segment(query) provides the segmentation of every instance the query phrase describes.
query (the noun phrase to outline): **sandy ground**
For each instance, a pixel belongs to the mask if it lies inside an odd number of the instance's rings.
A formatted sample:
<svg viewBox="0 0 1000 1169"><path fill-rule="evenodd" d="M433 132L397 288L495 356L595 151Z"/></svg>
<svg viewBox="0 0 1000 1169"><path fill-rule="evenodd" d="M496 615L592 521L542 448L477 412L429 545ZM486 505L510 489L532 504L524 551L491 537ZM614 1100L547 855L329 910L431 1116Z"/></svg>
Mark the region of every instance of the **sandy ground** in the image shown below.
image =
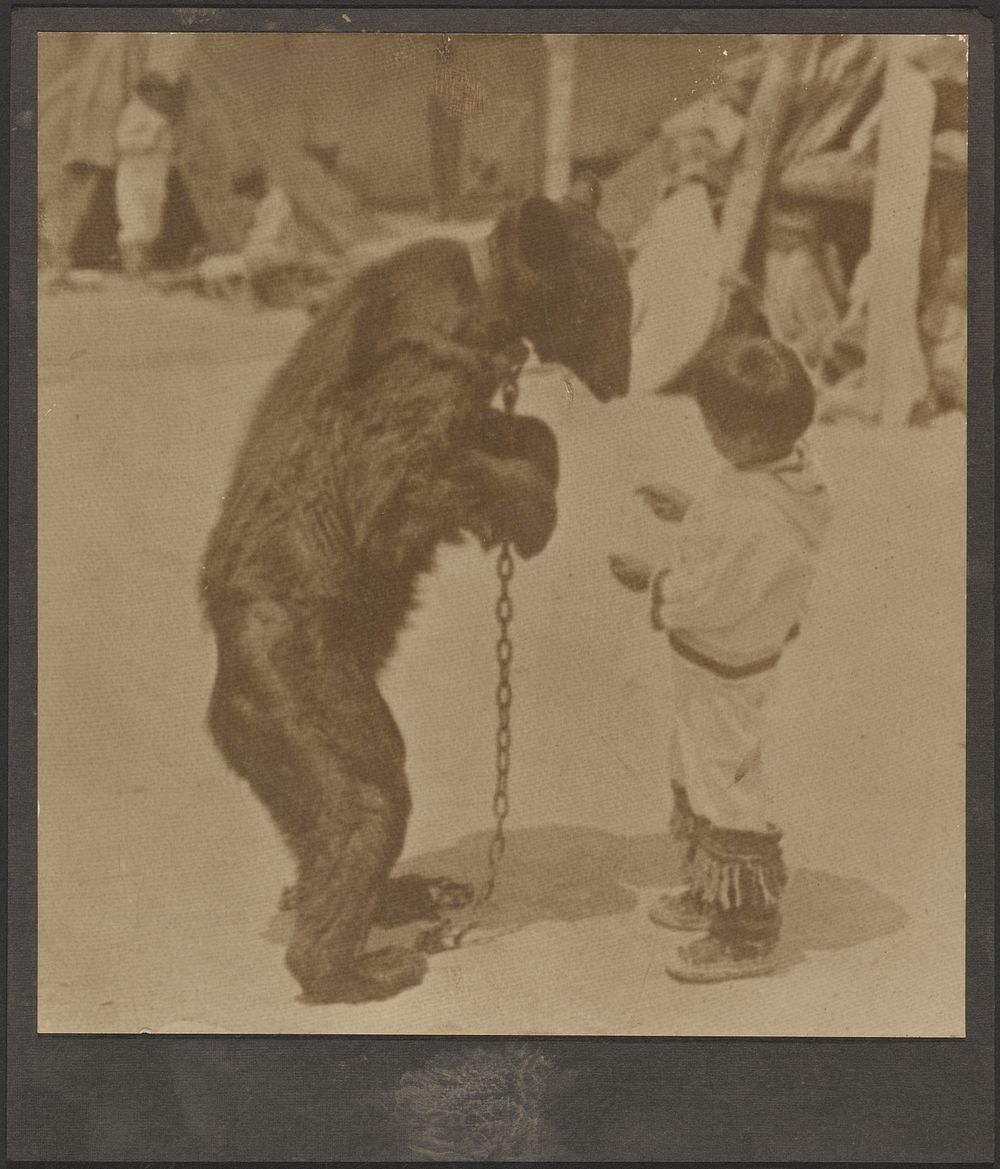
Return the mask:
<svg viewBox="0 0 1000 1169"><path fill-rule="evenodd" d="M197 609L199 558L253 401L305 323L299 312L255 312L187 297L143 296L113 280L97 291L43 295L39 312L40 875L39 1028L44 1031L953 1036L964 1034L964 831L965 487L964 424L948 419L926 431L892 434L846 426L815 434L838 512L805 634L789 652L774 707L770 765L792 873L786 913L787 971L769 979L706 987L678 985L663 974L663 958L676 939L646 921L645 906L673 878L663 839L668 806L658 702L648 680L644 616L605 571L606 554L630 542L634 485L663 478L696 488L712 470L714 457L688 404L635 398L603 408L557 373L525 378L521 407L547 417L560 436L564 472L560 527L546 554L516 571L515 744L509 853L481 943L434 958L425 984L384 1005L304 1006L281 958L289 927L276 905L292 866L263 811L217 756L203 727L215 650ZM472 547L444 554L384 684L407 740L415 806L404 860L423 872L475 878L482 874L492 786L495 579L490 561Z"/></svg>

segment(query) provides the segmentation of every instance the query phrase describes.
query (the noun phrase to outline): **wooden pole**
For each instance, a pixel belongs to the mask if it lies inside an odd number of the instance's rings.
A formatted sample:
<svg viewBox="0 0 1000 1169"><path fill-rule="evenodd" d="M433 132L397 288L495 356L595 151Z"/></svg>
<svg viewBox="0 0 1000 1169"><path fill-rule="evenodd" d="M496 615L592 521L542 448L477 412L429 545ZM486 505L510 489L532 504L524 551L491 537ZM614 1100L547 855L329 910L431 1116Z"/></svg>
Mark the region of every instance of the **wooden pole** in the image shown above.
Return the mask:
<svg viewBox="0 0 1000 1169"><path fill-rule="evenodd" d="M575 34L544 34L547 53L547 89L543 187L545 195L552 199L561 199L569 191L572 154L572 128Z"/></svg>
<svg viewBox="0 0 1000 1169"><path fill-rule="evenodd" d="M928 76L908 60L910 37L894 36L889 44L880 129L871 224L871 261L872 283L869 298L865 386L874 404L881 401L881 420L894 427L907 424L912 405L926 394L928 375L919 337L917 316L920 291L920 261L932 160L932 144L936 102L933 86Z"/></svg>
<svg viewBox="0 0 1000 1169"><path fill-rule="evenodd" d="M728 285L741 280L747 251L757 223L761 206L772 183L774 167L797 84L802 77L815 38L802 35L779 35L767 41L769 56L747 117L741 161L731 183L723 212L721 232L722 237L723 279ZM728 296L724 287L717 319L724 317L728 306Z"/></svg>

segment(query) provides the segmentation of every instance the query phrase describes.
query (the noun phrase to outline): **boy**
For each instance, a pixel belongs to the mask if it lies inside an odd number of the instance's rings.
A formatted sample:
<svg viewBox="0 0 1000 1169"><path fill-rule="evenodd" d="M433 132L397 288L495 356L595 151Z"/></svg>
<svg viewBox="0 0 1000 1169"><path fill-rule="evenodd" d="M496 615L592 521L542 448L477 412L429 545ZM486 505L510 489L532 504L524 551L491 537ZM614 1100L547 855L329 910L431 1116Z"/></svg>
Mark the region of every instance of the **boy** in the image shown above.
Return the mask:
<svg viewBox="0 0 1000 1169"><path fill-rule="evenodd" d="M280 185L270 180L263 167L255 166L234 180L233 192L254 200L253 218L242 249L236 253L209 256L200 263L198 274L204 291L211 296L228 296L247 282L260 302L268 305L279 298L275 296L282 279L300 267L304 257L295 211L286 193Z"/></svg>
<svg viewBox="0 0 1000 1169"><path fill-rule="evenodd" d="M639 489L661 519L679 521L672 565L657 572L632 557L612 557L612 568L621 583L650 595L652 624L669 659L672 699L669 770L674 794L672 832L683 844L688 879L682 889L665 894L650 913L654 921L669 928L702 931L706 935L677 950L666 970L679 980L705 982L765 974L778 968L774 953L780 929L779 901L786 879L778 829L763 814L761 750L766 704L784 644L797 633L829 514L827 495L801 439L814 417L814 388L793 351L769 338L737 337L713 341L698 362L695 393L714 446L727 463L710 495L696 501L675 489Z"/></svg>
<svg viewBox="0 0 1000 1169"><path fill-rule="evenodd" d="M117 166L116 171L116 208L120 225L118 243L123 269L130 276L140 276L147 271L152 246L160 234L173 146L172 123L180 113L180 90L157 73L148 73L139 79L135 95L122 110L116 129Z"/></svg>

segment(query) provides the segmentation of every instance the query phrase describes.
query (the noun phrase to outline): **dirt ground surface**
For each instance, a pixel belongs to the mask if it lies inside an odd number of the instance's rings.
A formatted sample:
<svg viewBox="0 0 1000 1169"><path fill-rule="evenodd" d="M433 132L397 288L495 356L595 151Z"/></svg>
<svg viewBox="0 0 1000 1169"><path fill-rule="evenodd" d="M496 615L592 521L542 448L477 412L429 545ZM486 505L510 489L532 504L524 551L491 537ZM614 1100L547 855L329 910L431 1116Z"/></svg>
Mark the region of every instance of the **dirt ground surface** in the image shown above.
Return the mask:
<svg viewBox="0 0 1000 1169"><path fill-rule="evenodd" d="M696 490L716 461L690 404L640 397L601 407L557 370L525 375L519 408L546 417L561 439L561 524L547 552L515 572L514 761L508 857L478 944L434 957L425 984L383 1005L304 1006L282 961L289 925L277 902L292 865L264 812L216 753L204 727L215 649L199 614L196 584L201 554L254 400L306 323L304 314L213 304L187 294L159 296L111 279L92 291L42 294L39 309L39 909L39 1027L41 1031L432 1034L957 1036L964 1033L965 421L947 417L925 430L818 428L813 438L833 492L836 518L803 636L788 651L773 709L769 765L792 876L787 895L784 972L769 978L711 986L678 985L662 969L675 937L646 920L648 903L674 876L663 836L670 804L662 750L663 710L648 679L649 638L641 605L609 577L606 556L640 538L632 492L639 483L667 479ZM406 739L415 806L403 862L419 872L479 880L484 868L493 781L495 578L492 561L472 546L444 552L383 684Z"/></svg>

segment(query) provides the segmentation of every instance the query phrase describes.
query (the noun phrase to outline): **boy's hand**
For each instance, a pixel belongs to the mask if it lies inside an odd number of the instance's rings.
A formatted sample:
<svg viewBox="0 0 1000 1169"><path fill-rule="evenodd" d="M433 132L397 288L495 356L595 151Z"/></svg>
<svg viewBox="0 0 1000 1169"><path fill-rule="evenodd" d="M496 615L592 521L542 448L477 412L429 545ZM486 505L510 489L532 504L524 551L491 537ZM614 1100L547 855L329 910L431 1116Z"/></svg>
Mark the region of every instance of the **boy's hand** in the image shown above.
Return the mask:
<svg viewBox="0 0 1000 1169"><path fill-rule="evenodd" d="M620 583L633 592L642 592L649 588L652 575L652 569L650 565L635 557L620 554L616 554L609 557L609 563L613 574Z"/></svg>
<svg viewBox="0 0 1000 1169"><path fill-rule="evenodd" d="M659 519L676 522L683 518L691 504L693 496L679 488L668 485L661 486L641 486L635 491L647 504Z"/></svg>

